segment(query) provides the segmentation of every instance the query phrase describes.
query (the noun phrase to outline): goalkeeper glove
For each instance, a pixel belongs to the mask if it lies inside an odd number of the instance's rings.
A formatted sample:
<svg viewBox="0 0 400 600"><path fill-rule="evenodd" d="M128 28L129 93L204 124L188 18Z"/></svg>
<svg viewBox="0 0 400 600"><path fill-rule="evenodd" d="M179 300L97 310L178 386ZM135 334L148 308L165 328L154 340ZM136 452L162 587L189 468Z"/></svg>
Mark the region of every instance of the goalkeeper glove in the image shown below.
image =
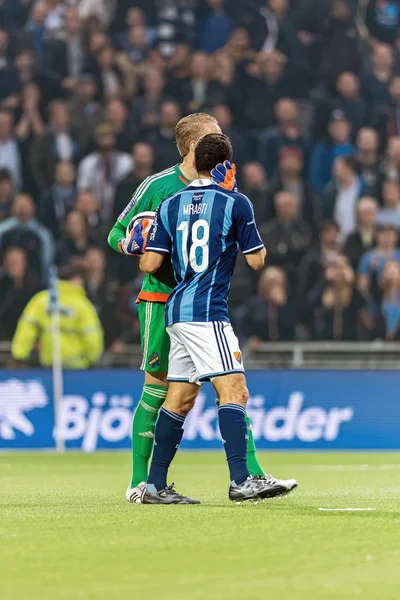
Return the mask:
<svg viewBox="0 0 400 600"><path fill-rule="evenodd" d="M139 218L136 223L133 223L131 230L125 238L120 241L119 246L121 253L128 255L139 256L145 253L146 249L148 236L151 226L155 219L143 218Z"/></svg>
<svg viewBox="0 0 400 600"><path fill-rule="evenodd" d="M235 164L225 160L223 164L220 163L211 171L212 181L225 189L229 191L237 191L237 185L235 177L236 173L236 168Z"/></svg>

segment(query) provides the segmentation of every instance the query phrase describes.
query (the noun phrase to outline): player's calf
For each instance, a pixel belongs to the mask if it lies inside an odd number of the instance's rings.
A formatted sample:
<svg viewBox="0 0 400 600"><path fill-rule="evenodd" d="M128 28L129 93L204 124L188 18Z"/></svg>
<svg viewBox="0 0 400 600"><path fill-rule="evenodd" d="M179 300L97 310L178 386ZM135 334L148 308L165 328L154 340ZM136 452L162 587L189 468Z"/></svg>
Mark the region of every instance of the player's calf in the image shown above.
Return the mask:
<svg viewBox="0 0 400 600"><path fill-rule="evenodd" d="M188 415L194 404L200 390L199 386L195 384L186 382L178 382L170 381L167 396L164 406L167 410L185 417Z"/></svg>
<svg viewBox="0 0 400 600"><path fill-rule="evenodd" d="M241 373L233 373L218 377L217 377L212 380L213 385L216 390L219 399L218 404L221 406L228 403L235 404L245 407L249 397L249 393L246 384L245 374Z"/></svg>
<svg viewBox="0 0 400 600"><path fill-rule="evenodd" d="M193 404L198 392L198 387L193 384L177 384L172 382L168 391L166 402L160 411L155 430L155 443L151 465L146 487L147 491L152 494L157 494L167 489L167 479L169 467L180 445L183 435L183 428L186 416Z"/></svg>
<svg viewBox="0 0 400 600"><path fill-rule="evenodd" d="M247 426L245 420L245 407L248 397L248 392L244 375L241 373L236 373L214 378L212 382L220 399L220 403L218 411L218 416L219 426L230 472L231 487L236 487L241 485L251 477L247 466L246 456L247 446Z"/></svg>

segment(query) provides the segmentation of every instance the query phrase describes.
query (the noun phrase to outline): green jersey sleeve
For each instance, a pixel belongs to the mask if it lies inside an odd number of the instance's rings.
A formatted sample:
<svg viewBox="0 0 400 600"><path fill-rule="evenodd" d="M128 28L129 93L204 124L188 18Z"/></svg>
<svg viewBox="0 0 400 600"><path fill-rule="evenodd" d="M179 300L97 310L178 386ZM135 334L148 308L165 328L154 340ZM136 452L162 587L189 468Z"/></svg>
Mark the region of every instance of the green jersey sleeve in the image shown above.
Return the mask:
<svg viewBox="0 0 400 600"><path fill-rule="evenodd" d="M108 243L115 251L120 252L119 244L126 236L126 230L128 225L134 216L142 212L149 211L156 211L161 201L157 183L154 179L154 176L150 176L142 182L133 195L130 201L115 223L108 236Z"/></svg>
<svg viewBox="0 0 400 600"><path fill-rule="evenodd" d="M133 217L142 212L155 211L163 200L184 189L189 183L182 174L178 164L170 168L149 177L138 187L131 200L116 222L108 237L108 244L119 253L120 242L126 237L126 229ZM145 275L138 299L142 301L165 303L176 284L172 267L167 256L160 269L153 275Z"/></svg>

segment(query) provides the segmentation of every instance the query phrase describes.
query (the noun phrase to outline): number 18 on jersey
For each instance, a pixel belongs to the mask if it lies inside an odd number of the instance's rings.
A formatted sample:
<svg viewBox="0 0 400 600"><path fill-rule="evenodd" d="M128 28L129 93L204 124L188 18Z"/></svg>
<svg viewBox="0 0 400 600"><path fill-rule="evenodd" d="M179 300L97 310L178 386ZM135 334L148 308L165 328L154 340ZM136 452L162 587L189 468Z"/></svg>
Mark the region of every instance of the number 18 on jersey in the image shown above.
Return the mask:
<svg viewBox="0 0 400 600"><path fill-rule="evenodd" d="M164 201L158 209L155 222L150 232L146 250L170 255L177 284L166 305L166 326L181 322L229 321L227 304L230 282L236 262L238 247L246 254L262 249L263 245L254 220L254 213L252 205L248 198L240 193L224 191L209 180L196 180L181 192Z"/></svg>

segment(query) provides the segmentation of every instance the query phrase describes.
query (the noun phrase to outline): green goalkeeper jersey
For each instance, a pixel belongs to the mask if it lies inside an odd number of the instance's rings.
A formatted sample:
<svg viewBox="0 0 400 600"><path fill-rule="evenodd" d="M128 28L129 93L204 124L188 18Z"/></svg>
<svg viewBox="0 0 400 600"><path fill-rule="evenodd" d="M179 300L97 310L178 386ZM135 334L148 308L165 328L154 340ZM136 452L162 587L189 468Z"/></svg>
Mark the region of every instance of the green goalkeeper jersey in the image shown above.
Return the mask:
<svg viewBox="0 0 400 600"><path fill-rule="evenodd" d="M183 175L178 165L153 175L144 180L133 195L129 203L119 217L108 236L108 243L116 252L121 252L120 243L126 236L126 228L134 216L144 211L155 211L163 200L180 191L190 183ZM153 302L166 302L175 286L175 280L170 262L166 259L157 274L145 276L138 299Z"/></svg>

